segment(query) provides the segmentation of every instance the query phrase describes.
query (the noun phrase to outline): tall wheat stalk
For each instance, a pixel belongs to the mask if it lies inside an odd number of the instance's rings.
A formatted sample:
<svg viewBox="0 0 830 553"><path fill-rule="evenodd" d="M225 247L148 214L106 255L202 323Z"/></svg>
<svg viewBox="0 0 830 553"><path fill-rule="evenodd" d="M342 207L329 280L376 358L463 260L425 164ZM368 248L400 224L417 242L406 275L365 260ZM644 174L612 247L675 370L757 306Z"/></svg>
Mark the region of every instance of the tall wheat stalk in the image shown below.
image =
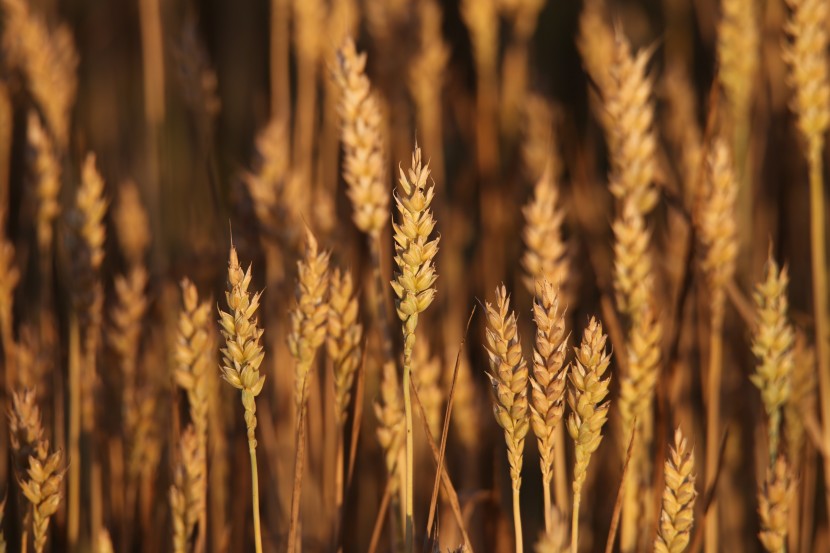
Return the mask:
<svg viewBox="0 0 830 553"><path fill-rule="evenodd" d="M436 294L435 283L437 277L433 260L438 250L439 238L429 239L436 224L430 208L435 192L434 183L430 182L429 164L422 164L421 150L416 144L412 157L410 170L406 172L400 168L399 186L394 198L399 216L397 222L393 224L397 271L391 284L396 296L396 311L403 325L404 346L403 359L403 386L406 432L406 476L405 509L406 516L405 547L408 552L414 549L414 450L411 393L412 373L412 356L415 344L419 314L426 310L432 302Z"/></svg>
<svg viewBox="0 0 830 553"><path fill-rule="evenodd" d="M830 314L828 310L828 294L827 259L825 235L826 229L825 201L822 158L827 130L830 125L830 80L828 76L828 56L827 52L829 37L826 23L830 6L827 0L787 0L792 13L785 27L792 40L785 52L784 57L789 67L789 83L793 91L792 108L796 115L798 128L807 146L806 158L809 166L810 222L813 306L816 329L816 342L821 403L822 438L825 447L830 447L830 341ZM830 458L823 457L825 480L830 479ZM830 490L824 494L830 512Z"/></svg>
<svg viewBox="0 0 830 553"><path fill-rule="evenodd" d="M219 310L220 329L226 343L225 347L221 349L222 357L221 371L223 379L236 389L240 390L247 432L248 447L251 467L252 491L252 502L256 553L262 553L262 543L260 523L258 473L257 467L255 430L257 425L256 408L256 397L261 392L266 376L261 374L259 369L264 357L264 353L260 344L263 330L259 328L255 316L260 304L261 292L251 294L248 290L251 280L251 266L244 272L240 265L235 247L231 245L229 256L227 290L225 294L228 311Z"/></svg>

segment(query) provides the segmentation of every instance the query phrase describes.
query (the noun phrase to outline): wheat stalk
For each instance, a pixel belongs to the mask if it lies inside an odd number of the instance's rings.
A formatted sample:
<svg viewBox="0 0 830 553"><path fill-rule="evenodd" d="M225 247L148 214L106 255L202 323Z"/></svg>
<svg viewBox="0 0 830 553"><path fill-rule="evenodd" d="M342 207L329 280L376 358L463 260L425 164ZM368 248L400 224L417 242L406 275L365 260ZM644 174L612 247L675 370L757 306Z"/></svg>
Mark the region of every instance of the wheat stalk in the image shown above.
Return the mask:
<svg viewBox="0 0 830 553"><path fill-rule="evenodd" d="M592 318L584 331L583 339L579 348L575 350L575 361L571 364L569 372L570 387L568 391L568 402L572 412L567 422L568 431L575 444L575 459L573 489L574 493L571 538L571 552L576 553L578 544L578 521L582 490L587 474L587 469L592 455L602 440L601 430L607 420L610 403L605 401L611 377L602 379L610 363L610 356L605 350L607 336L603 334L602 325L596 318Z"/></svg>
<svg viewBox="0 0 830 553"><path fill-rule="evenodd" d="M240 390L247 432L248 444L252 475L252 503L253 507L255 540L257 553L262 553L260 523L258 479L256 457L257 441L255 437L255 430L257 425L255 397L261 392L265 379L265 375L261 375L259 369L264 356L260 342L263 332L257 325L256 312L259 308L261 293L251 294L248 290L251 280L251 267L244 272L239 264L238 256L235 247L231 244L228 267L228 289L225 294L229 312L219 310L221 332L227 344L221 350L223 358L220 367L223 379L236 389Z"/></svg>
<svg viewBox="0 0 830 553"><path fill-rule="evenodd" d="M509 462L513 493L514 526L517 552L521 552L523 548L519 494L521 483L521 471L525 438L530 427L528 412L528 369L522 354L515 313L510 311L509 300L504 285L496 288L496 305L486 303L487 326L485 347L487 352L491 371L487 373L494 393L494 413L497 423L503 428Z"/></svg>
<svg viewBox="0 0 830 553"><path fill-rule="evenodd" d="M758 498L759 505L758 510L761 526L759 537L765 549L770 553L782 553L786 551L786 543L789 505L792 499L792 477L789 465L783 456L778 456L775 462L767 469L765 480L759 491Z"/></svg>
<svg viewBox="0 0 830 553"><path fill-rule="evenodd" d="M814 318L816 327L816 346L818 362L822 432L824 447L830 447L830 344L827 339L830 328L827 288L828 284L825 234L826 230L825 200L823 176L823 153L826 133L830 122L828 63L827 47L830 40L826 23L830 6L826 0L789 0L791 15L784 28L792 38L790 45L785 50L784 58L789 68L789 83L794 92L791 106L796 115L798 127L807 145L807 159L809 166L810 214L810 237ZM830 476L830 458L823 459L825 480ZM830 495L825 494L828 507L830 510Z"/></svg>
<svg viewBox="0 0 830 553"><path fill-rule="evenodd" d="M421 150L416 143L411 162L411 168L407 173L400 167L399 186L394 198L399 216L397 222L393 224L397 271L391 284L396 296L395 307L403 326L404 345L403 360L403 388L406 423L406 550L412 551L414 534L413 510L414 498L414 453L411 398L412 358L419 315L429 307L436 295L435 282L437 278L433 261L438 249L439 238L429 239L436 224L430 208L435 192L434 183L430 183L429 164L422 164Z"/></svg>
<svg viewBox="0 0 830 553"><path fill-rule="evenodd" d="M669 457L666 461L664 473L665 483L658 533L654 546L655 553L682 553L689 544L694 515L694 505L697 494L695 487L694 462L694 452L687 449L686 440L679 428L675 430L674 445L671 449Z"/></svg>
<svg viewBox="0 0 830 553"><path fill-rule="evenodd" d="M558 289L547 280L539 280L536 285L536 294L533 310L533 316L536 327L536 331L532 370L530 374L531 394L530 402L531 426L537 438L539 448L545 510L545 528L548 533L552 532L553 518L551 508L550 488L553 474L555 437L564 413L565 393L567 369L565 362L568 339L565 326L565 308L561 306Z"/></svg>
<svg viewBox="0 0 830 553"><path fill-rule="evenodd" d="M788 302L787 298L788 276L786 267L780 269L770 254L766 265L764 281L757 285L755 295L757 324L752 349L759 361L755 373L749 377L752 383L759 389L768 419L768 430L770 463L774 463L779 447L781 419L781 409L787 403L792 388L794 331L788 319Z"/></svg>

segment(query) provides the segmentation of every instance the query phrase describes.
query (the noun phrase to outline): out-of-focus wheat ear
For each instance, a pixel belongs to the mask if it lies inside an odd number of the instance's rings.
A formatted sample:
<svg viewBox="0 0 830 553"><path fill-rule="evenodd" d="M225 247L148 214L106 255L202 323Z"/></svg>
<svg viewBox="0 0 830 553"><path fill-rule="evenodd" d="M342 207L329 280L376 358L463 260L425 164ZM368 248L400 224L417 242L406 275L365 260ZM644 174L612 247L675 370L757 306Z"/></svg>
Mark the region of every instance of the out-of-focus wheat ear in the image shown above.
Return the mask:
<svg viewBox="0 0 830 553"><path fill-rule="evenodd" d="M22 389L12 393L11 407L8 412L9 428L9 436L13 454L14 468L18 478L24 478L25 472L28 466L28 458L36 454L38 444L44 439L44 431L42 424L40 410L36 402L36 392L32 389Z"/></svg>
<svg viewBox="0 0 830 553"><path fill-rule="evenodd" d="M828 43L830 39L827 23L830 6L826 0L788 0L791 12L785 28L791 39L789 47L785 48L785 60L789 67L789 83L793 90L792 108L796 115L798 127L807 145L805 156L809 165L810 215L810 237L813 301L813 314L815 322L815 340L818 364L822 437L824 448L830 447L830 343L827 338L830 327L830 312L828 308L828 278L827 274L825 193L823 161L826 133L830 123L830 79L828 75ZM823 457L825 482L830 474L830 458ZM830 495L826 495L827 509L830 509Z"/></svg>
<svg viewBox="0 0 830 553"><path fill-rule="evenodd" d="M533 197L523 208L525 223L522 235L526 248L521 260L525 273L523 281L527 289L532 293L536 293L536 282L545 279L561 290L567 290L570 283L570 260L568 254L568 248L563 238L562 231L564 212L561 208L561 203L552 156L548 156L548 163L534 187Z"/></svg>
<svg viewBox="0 0 830 553"><path fill-rule="evenodd" d="M288 337L288 345L295 362L295 391L294 395L297 416L305 405L310 384L309 379L317 350L325 341L329 310L327 302L329 281L328 269L330 253L326 251L319 251L317 240L311 232L307 229L306 249L303 259L298 261L298 279L295 292L296 306L290 313L291 323L291 330Z"/></svg>
<svg viewBox="0 0 830 553"><path fill-rule="evenodd" d="M749 377L752 383L759 389L768 419L769 462L773 464L779 452L781 409L787 403L791 393L794 364L793 350L795 338L794 331L788 317L788 275L786 267L780 269L770 253L766 264L764 281L758 284L754 295L756 307L756 326L752 349L758 360L755 373Z"/></svg>
<svg viewBox="0 0 830 553"><path fill-rule="evenodd" d="M27 131L27 140L34 152L32 168L36 184L37 210L37 237L39 249L42 255L49 255L52 249L55 220L60 213L59 196L61 188L61 167L51 138L42 125L38 114L34 111L30 111L28 118Z"/></svg>
<svg viewBox="0 0 830 553"><path fill-rule="evenodd" d="M400 471L399 460L403 451L405 430L404 421L404 411L400 385L394 364L388 363L382 367L382 371L379 400L374 404L375 415L378 421L377 437L383 451L388 475L393 482L393 486L397 487L398 475Z"/></svg>
<svg viewBox="0 0 830 553"><path fill-rule="evenodd" d="M791 383L791 392L784 408L784 431L787 448L787 457L796 474L800 473L803 459L806 433L803 421L805 417L814 417L817 404L817 388L816 357L815 350L801 331L796 330L793 351L793 358L794 364Z"/></svg>
<svg viewBox="0 0 830 553"><path fill-rule="evenodd" d="M196 525L200 522L206 501L206 494L207 490L206 481L204 450L200 445L196 429L190 424L181 435L179 443L179 458L175 467L174 482L170 490L170 502L173 519L173 545L174 551L188 552Z"/></svg>
<svg viewBox="0 0 830 553"><path fill-rule="evenodd" d="M510 310L509 299L506 289L503 285L496 289L496 305L485 302L487 322L485 347L489 360L490 370L487 374L492 387L494 398L494 413L497 423L503 428L509 462L513 493L514 528L517 551L522 551L523 547L519 494L521 486L521 475L525 438L530 428L528 405L528 383L529 375L527 365L522 353L515 313Z"/></svg>
<svg viewBox="0 0 830 553"><path fill-rule="evenodd" d="M344 149L344 179L348 185L347 192L353 206L353 219L357 228L376 240L389 218L389 191L385 184L386 170L386 159L381 132L382 117L378 102L365 73L366 54L358 54L353 39L347 38L337 53L333 76L340 88L341 141Z"/></svg>
<svg viewBox="0 0 830 553"><path fill-rule="evenodd" d="M231 245L229 256L227 290L225 294L229 311L219 311L220 329L227 345L221 349L222 357L221 370L223 378L232 386L240 391L247 431L248 446L252 472L252 498L256 552L262 553L259 505L258 475L256 459L257 441L254 433L257 425L255 397L260 394L266 377L260 374L260 368L265 354L260 343L263 332L258 326L258 322L255 316L260 304L261 292L252 294L248 290L251 280L251 267L245 271L241 268L235 247Z"/></svg>
<svg viewBox="0 0 830 553"><path fill-rule="evenodd" d="M719 71L718 76L732 110L734 119L733 124L738 124L741 119L748 116L755 84L755 79L759 64L759 56L760 34L758 12L755 3L748 0L722 0L721 5L721 19L718 26L717 52Z"/></svg>
<svg viewBox="0 0 830 553"><path fill-rule="evenodd" d="M351 273L335 267L330 279L326 346L328 354L332 361L335 384L335 415L339 425L345 424L348 412L355 375L361 362L361 344L363 337L363 328L358 319L359 308Z"/></svg>
<svg viewBox="0 0 830 553"><path fill-rule="evenodd" d="M793 494L793 478L790 467L783 456L779 456L767 470L765 480L760 488L758 495L759 506L758 510L761 528L759 537L765 549L770 553L783 553L786 549L788 513Z"/></svg>
<svg viewBox="0 0 830 553"><path fill-rule="evenodd" d="M5 23L2 40L9 65L22 71L26 78L28 86L60 148L65 151L68 145L71 120L71 112L77 92L77 69L79 58L69 26L62 23L50 29L43 17L31 12L29 3L22 0L3 0Z"/></svg>
<svg viewBox="0 0 830 553"><path fill-rule="evenodd" d="M566 308L561 305L558 289L549 280L539 280L536 284L536 294L533 310L533 318L536 325L536 330L532 369L530 373L531 394L530 401L530 423L538 442L545 509L545 529L549 534L552 530L552 518L550 490L554 466L554 453L555 437L564 413L567 367L565 363L567 344L565 317Z"/></svg>
<svg viewBox="0 0 830 553"><path fill-rule="evenodd" d="M657 538L654 545L655 553L682 553L689 544L691 530L694 519L694 505L697 494L695 487L694 460L694 452L688 449L686 440L679 428L675 431L674 444L665 463L664 475L665 483Z"/></svg>
<svg viewBox="0 0 830 553"><path fill-rule="evenodd" d="M598 447L602 439L601 430L607 420L610 403L605 400L609 391L610 377L602 378L606 372L610 363L610 357L605 348L607 337L603 332L602 325L596 318L592 318L585 329L581 345L575 352L575 360L571 364L569 370L570 386L567 393L568 403L572 412L566 423L569 433L575 444L575 460L573 490L574 494L571 536L571 552L576 553L578 544L578 521L582 490L591 456Z"/></svg>
<svg viewBox="0 0 830 553"><path fill-rule="evenodd" d="M614 31L605 14L605 3L601 0L590 0L584 3L579 20L579 33L576 42L582 61L583 66L603 98L610 98L613 93L615 86L610 70L614 62L615 42ZM610 122L607 118L601 121L606 129Z"/></svg>
<svg viewBox="0 0 830 553"><path fill-rule="evenodd" d="M550 166L551 173L554 181L558 181L562 174L563 168L557 136L554 130L554 111L549 101L540 94L529 92L524 101L524 128L521 153L524 167L530 180L535 182L541 178L544 171Z"/></svg>
<svg viewBox="0 0 830 553"><path fill-rule="evenodd" d="M658 87L660 97L664 101L666 109L665 115L660 118L663 133L673 147L680 168L685 204L691 208L697 193L696 191L700 183L700 172L704 151L702 131L698 117L697 101L694 85L687 69L681 64L667 64Z"/></svg>
<svg viewBox="0 0 830 553"><path fill-rule="evenodd" d="M413 374L413 381L425 413L430 432L437 441L441 434L443 411L445 397L442 388L442 373L444 368L441 357L432 355L424 338L416 343L414 350L413 366L418 368Z"/></svg>
<svg viewBox="0 0 830 553"><path fill-rule="evenodd" d="M119 186L118 197L113 210L116 233L120 251L127 263L128 267L136 267L144 264L151 240L149 217L142 201L140 192L136 183L131 180L126 180Z"/></svg>
<svg viewBox="0 0 830 553"><path fill-rule="evenodd" d="M2 338L6 361L7 373L14 364L9 362L14 350L14 340L12 324L14 291L20 279L20 274L15 264L15 248L5 235L5 217L0 215L0 224L4 227L0 229L0 334Z"/></svg>
<svg viewBox="0 0 830 553"><path fill-rule="evenodd" d="M115 550L113 546L111 537L108 530L104 528L102 528L98 535L96 542L96 551L99 553L115 553ZM0 548L0 553L3 553L1 549Z"/></svg>
<svg viewBox="0 0 830 553"><path fill-rule="evenodd" d="M434 0L427 0L418 3L417 11L419 22L419 30L420 48L410 65L407 82L415 103L419 136L423 141L425 151L435 177L438 182L445 182L442 128L443 110L442 93L445 79L444 75L450 56L450 49L442 34L442 12L441 3Z"/></svg>

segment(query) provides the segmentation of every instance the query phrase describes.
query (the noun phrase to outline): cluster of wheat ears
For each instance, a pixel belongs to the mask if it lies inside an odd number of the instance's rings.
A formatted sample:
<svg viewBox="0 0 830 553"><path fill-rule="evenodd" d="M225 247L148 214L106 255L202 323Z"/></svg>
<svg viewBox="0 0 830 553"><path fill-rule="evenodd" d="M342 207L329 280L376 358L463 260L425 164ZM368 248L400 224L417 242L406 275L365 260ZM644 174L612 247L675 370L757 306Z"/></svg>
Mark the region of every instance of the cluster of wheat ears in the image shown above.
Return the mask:
<svg viewBox="0 0 830 553"><path fill-rule="evenodd" d="M657 551L755 551L805 553L830 550L830 351L824 179L830 109L830 0L711 0L640 5L586 0L577 8L543 0L272 0L266 41L269 94L260 108L251 162L222 163L228 119L245 111L251 98L226 97L194 18L185 16L181 40L170 37L178 16L161 0L139 0L135 31L140 40L143 147L112 145L125 130L95 109L120 109L94 61L103 53L61 19L52 2L0 0L0 341L2 345L0 445L0 551L332 551ZM546 62L571 56L581 62L580 79L554 90L585 85L584 94L543 96ZM178 183L176 166L201 166L204 187ZM234 59L232 76L260 68Z"/></svg>

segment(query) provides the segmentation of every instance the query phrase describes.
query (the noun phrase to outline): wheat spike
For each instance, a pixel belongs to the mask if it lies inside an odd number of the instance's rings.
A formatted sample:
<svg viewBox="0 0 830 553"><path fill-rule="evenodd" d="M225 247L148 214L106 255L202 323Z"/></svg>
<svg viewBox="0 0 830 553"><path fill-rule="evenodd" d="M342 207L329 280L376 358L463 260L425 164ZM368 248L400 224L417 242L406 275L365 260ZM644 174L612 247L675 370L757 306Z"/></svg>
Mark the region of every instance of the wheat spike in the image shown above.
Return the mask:
<svg viewBox="0 0 830 553"><path fill-rule="evenodd" d="M143 205L138 187L132 180L126 180L120 187L118 200L114 208L114 218L118 242L121 251L129 266L134 267L143 264L151 241L151 236L148 215Z"/></svg>
<svg viewBox="0 0 830 553"><path fill-rule="evenodd" d="M2 4L6 15L3 37L3 45L11 66L20 68L26 76L32 95L38 103L59 146L64 149L68 146L71 109L75 101L77 86L76 72L79 60L70 28L64 23L50 30L41 16L31 13L28 2L21 0L3 0Z"/></svg>
<svg viewBox="0 0 830 553"><path fill-rule="evenodd" d="M752 382L760 391L768 420L770 459L774 460L778 453L778 449L781 409L787 403L792 387L792 375L794 368L793 348L795 337L794 331L788 319L788 302L787 298L788 276L786 267L779 269L771 254L766 264L764 281L757 285L755 295L757 324L752 349L759 361L755 373L749 377Z"/></svg>
<svg viewBox="0 0 830 553"><path fill-rule="evenodd" d="M675 430L674 445L671 449L669 457L666 461L664 473L665 482L658 534L654 547L655 553L681 553L685 550L689 543L694 514L694 504L697 493L695 489L694 460L694 452L687 449L687 443L679 428Z"/></svg>
<svg viewBox="0 0 830 553"><path fill-rule="evenodd" d="M653 268L649 248L651 233L647 230L643 214L637 210L634 203L625 202L622 207L622 212L613 223L612 228L614 235L614 276L613 283L616 294L616 299L619 310L630 318L633 324L649 309L653 299Z"/></svg>
<svg viewBox="0 0 830 553"><path fill-rule="evenodd" d="M400 215L398 222L393 224L396 255L394 259L398 269L391 284L396 296L396 309L399 317L403 323L404 342L404 358L411 356L419 314L427 309L434 299L436 291L434 285L437 278L433 261L438 249L439 238L429 239L435 224L430 207L434 196L434 184L429 183L429 164L422 165L420 148L416 145L412 158L411 169L407 172L400 168L399 189L395 196L396 206Z"/></svg>
<svg viewBox="0 0 830 553"><path fill-rule="evenodd" d="M565 324L565 308L560 305L560 298L557 288L547 280L536 282L536 294L533 310L533 316L536 327L536 331L532 370L530 374L531 394L530 409L531 415L530 420L533 432L537 436L544 489L547 497L553 473L553 455L555 434L564 413L565 393L567 369L565 362L567 343Z"/></svg>
<svg viewBox="0 0 830 553"><path fill-rule="evenodd" d="M494 71L497 62L499 25L498 10L498 0L463 0L460 5L461 17L469 30L475 61L478 68L488 75L490 71Z"/></svg>
<svg viewBox="0 0 830 553"><path fill-rule="evenodd" d="M648 309L632 327L628 335L626 354L627 362L627 371L620 383L620 412L623 423L623 436L629 436L636 420L639 427L644 427L643 423L651 414L652 402L659 372L662 329L652 310ZM641 433L640 437L646 444L650 441L650 428L642 428L643 432L648 433L645 437Z"/></svg>
<svg viewBox="0 0 830 553"><path fill-rule="evenodd" d="M29 457L36 455L38 445L44 438L44 430L42 426L40 410L36 402L36 392L32 389L23 389L12 393L12 404L8 413L9 427L9 436L14 456L14 467L18 474L18 478L22 478L27 467Z"/></svg>
<svg viewBox="0 0 830 553"><path fill-rule="evenodd" d="M522 145L522 159L524 167L532 181L538 181L546 169L550 168L553 181L558 183L563 171L563 164L560 156L556 133L554 131L554 112L549 102L539 94L528 93L525 100L524 135Z"/></svg>
<svg viewBox="0 0 830 553"><path fill-rule="evenodd" d="M738 184L732 168L732 162L728 146L722 138L716 138L707 154L706 172L706 181L697 200L695 215L701 241L705 248L705 252L702 264L709 280L712 293L710 299L713 311L722 311L725 298L725 287L732 279L735 269L735 261L738 253L737 226L735 219L735 206L738 190Z"/></svg>
<svg viewBox="0 0 830 553"><path fill-rule="evenodd" d="M569 283L570 263L567 246L562 235L564 212L561 208L559 192L556 181L554 156L547 156L548 162L534 188L534 195L530 202L523 207L525 222L522 236L526 246L521 262L526 274L523 280L526 287L533 294L536 290L537 281L545 279L553 283L561 289L565 289Z"/></svg>
<svg viewBox="0 0 830 553"><path fill-rule="evenodd" d="M601 430L607 419L609 403L605 400L610 382L610 377L602 379L610 363L610 356L605 350L607 336L603 334L602 325L596 318L592 318L584 332L582 343L575 351L575 360L570 364L569 377L571 385L568 391L568 402L572 412L567 422L568 431L575 443L575 455L576 459L573 489L575 494L580 494L587 474L587 468L592 454L598 447L602 439Z"/></svg>
<svg viewBox="0 0 830 553"><path fill-rule="evenodd" d="M614 63L611 73L613 81L613 94L606 99L606 106L612 122L609 144L612 162L611 191L618 200L634 204L637 211L645 216L654 208L659 196L653 183L656 172L656 136L653 128L654 104L652 97L652 81L645 73L653 50L641 50L633 57L629 42L622 32L617 32L614 53Z"/></svg>
<svg viewBox="0 0 830 553"><path fill-rule="evenodd" d="M784 58L790 69L789 82L793 90L792 108L797 117L799 129L811 150L820 151L824 142L824 136L830 124L830 82L828 78L828 33L827 22L830 6L826 0L786 0L792 12L785 28L792 41L785 50Z"/></svg>
<svg viewBox="0 0 830 553"><path fill-rule="evenodd" d="M783 553L786 549L788 512L793 490L791 472L788 464L783 456L778 456L773 465L767 469L765 480L758 494L759 505L758 510L761 526L759 537L765 549L770 553Z"/></svg>
<svg viewBox="0 0 830 553"><path fill-rule="evenodd" d="M351 391L355 375L361 362L361 344L363 337L363 328L358 319L358 302L355 293L351 273L347 271L341 272L337 267L332 273L330 281L327 330L328 334L326 342L328 354L332 361L335 386L335 415L340 425L345 424L351 397Z"/></svg>
<svg viewBox="0 0 830 553"><path fill-rule="evenodd" d="M603 98L611 98L615 85L610 72L615 58L615 41L613 29L606 19L604 12L605 8L603 0L592 0L585 2L579 18L579 34L577 38L577 45L583 65L586 71L592 80L597 86Z"/></svg>
<svg viewBox="0 0 830 553"><path fill-rule="evenodd" d="M44 252L50 251L52 246L54 230L54 222L60 212L58 197L61 189L61 167L51 138L44 128L36 111L31 111L28 118L27 133L27 139L34 152L32 169L34 174L36 185L36 195L38 200L37 217L37 236L39 248Z"/></svg>
<svg viewBox="0 0 830 553"><path fill-rule="evenodd" d="M528 412L528 369L522 354L515 313L510 311L509 300L504 285L496 288L496 305L486 303L487 320L486 345L491 371L488 375L494 394L494 412L496 420L503 429L508 450L511 478L514 490L518 490L521 485L521 472L525 437L530 427Z"/></svg>
<svg viewBox="0 0 830 553"><path fill-rule="evenodd" d="M228 289L225 294L229 312L219 311L221 332L227 344L221 350L223 358L221 367L222 377L232 386L241 391L249 444L255 449L256 408L255 399L261 391L264 384L265 376L260 374L260 368L264 355L260 342L263 331L258 326L255 316L260 304L261 292L252 294L248 290L251 280L251 267L244 272L239 264L236 248L231 245L228 266Z"/></svg>
<svg viewBox="0 0 830 553"><path fill-rule="evenodd" d="M659 86L666 106L666 114L662 118L664 133L674 147L679 160L685 201L688 205L692 205L699 182L699 177L703 152L703 137L698 118L694 85L686 69L681 64L667 64Z"/></svg>
<svg viewBox="0 0 830 553"><path fill-rule="evenodd" d="M322 345L326 337L326 328L329 311L327 303L327 295L329 282L328 269L330 253L318 250L317 240L308 229L306 251L303 259L298 262L298 280L295 294L297 305L291 312L291 330L288 337L288 345L295 362L295 402L298 415L305 404L310 383L306 381L311 378L310 373L317 349Z"/></svg>
<svg viewBox="0 0 830 553"><path fill-rule="evenodd" d="M333 73L341 92L339 110L342 120L341 139L344 150L344 178L348 186L347 192L353 207L353 219L358 229L374 238L379 235L388 218L389 208L389 192L385 184L386 160L381 134L382 118L377 99L365 74L366 55L357 53L353 40L349 37L338 50L336 67Z"/></svg>
<svg viewBox="0 0 830 553"><path fill-rule="evenodd" d="M179 313L177 339L174 353L176 364L174 376L177 383L187 393L191 419L198 437L203 446L207 438L208 416L209 375L207 369L211 362L213 343L209 326L211 306L208 301L200 302L195 285L189 279L183 279L180 285L182 293L182 308Z"/></svg>
<svg viewBox="0 0 830 553"><path fill-rule="evenodd" d="M104 528L102 528L98 536L96 543L96 551L99 553L115 553L115 552L109 532Z"/></svg>
<svg viewBox="0 0 830 553"><path fill-rule="evenodd" d="M796 472L800 469L803 456L803 451L805 440L805 431L803 419L806 414L814 415L817 403L816 389L817 385L816 357L814 348L808 343L804 334L797 330L793 349L793 356L794 364L791 385L791 391L788 400L784 406L784 424L788 455L787 456Z"/></svg>

